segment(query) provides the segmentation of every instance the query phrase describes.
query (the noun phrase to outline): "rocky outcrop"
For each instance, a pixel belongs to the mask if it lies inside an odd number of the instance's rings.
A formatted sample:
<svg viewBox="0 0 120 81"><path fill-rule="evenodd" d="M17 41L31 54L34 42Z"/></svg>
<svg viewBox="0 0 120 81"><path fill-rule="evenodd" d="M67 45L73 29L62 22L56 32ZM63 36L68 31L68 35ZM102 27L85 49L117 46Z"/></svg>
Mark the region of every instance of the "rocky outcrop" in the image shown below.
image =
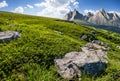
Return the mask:
<svg viewBox="0 0 120 81"><path fill-rule="evenodd" d="M82 49L82 51L78 52L73 52L67 53L64 57L57 59L54 60L55 64L56 67L58 72L63 78L71 80L76 76L80 79L78 80L81 80L81 76L84 71L87 75L94 76L96 76L103 72L106 67L108 62L107 59L107 52L106 50L105 52L106 48L97 44L93 43L89 43L80 49Z"/></svg>
<svg viewBox="0 0 120 81"><path fill-rule="evenodd" d="M0 42L13 40L18 38L22 36L21 35L19 32L13 31L6 31L4 32L0 32Z"/></svg>
<svg viewBox="0 0 120 81"><path fill-rule="evenodd" d="M65 20L69 20L67 21L71 20L73 13L72 11L69 11L64 17L63 19Z"/></svg>

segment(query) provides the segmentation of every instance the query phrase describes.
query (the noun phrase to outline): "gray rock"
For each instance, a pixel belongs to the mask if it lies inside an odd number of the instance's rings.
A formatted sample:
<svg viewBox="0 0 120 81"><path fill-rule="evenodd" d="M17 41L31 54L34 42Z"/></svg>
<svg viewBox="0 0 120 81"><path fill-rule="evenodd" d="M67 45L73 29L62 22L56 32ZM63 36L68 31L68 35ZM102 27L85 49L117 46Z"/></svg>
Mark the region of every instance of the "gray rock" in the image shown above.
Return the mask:
<svg viewBox="0 0 120 81"><path fill-rule="evenodd" d="M120 46L116 46L116 48L120 49Z"/></svg>
<svg viewBox="0 0 120 81"><path fill-rule="evenodd" d="M21 37L21 34L19 32L13 31L7 31L3 32L0 32L0 42L13 40Z"/></svg>
<svg viewBox="0 0 120 81"><path fill-rule="evenodd" d="M88 34L84 34L80 35L81 39L86 40L84 41L92 42L93 40L97 40L96 35L95 37L95 32L93 31L89 32Z"/></svg>
<svg viewBox="0 0 120 81"><path fill-rule="evenodd" d="M83 35L81 38L86 41L88 41L88 39L87 35Z"/></svg>
<svg viewBox="0 0 120 81"><path fill-rule="evenodd" d="M58 72L63 78L71 80L74 78L72 77L78 76L78 79L81 80L82 71L83 72L84 72L88 75L92 76L96 76L103 72L106 67L107 63L108 63L107 58L107 51L102 50L107 48L104 48L104 47L94 43L88 43L88 44L83 47L82 46L82 51L80 52L72 52L68 53L62 58L56 59L54 60L55 64L56 67Z"/></svg>
<svg viewBox="0 0 120 81"><path fill-rule="evenodd" d="M53 31L60 34L64 34L62 32L58 31Z"/></svg>
<svg viewBox="0 0 120 81"><path fill-rule="evenodd" d="M102 45L104 43L98 40L94 40L91 42L99 45Z"/></svg>

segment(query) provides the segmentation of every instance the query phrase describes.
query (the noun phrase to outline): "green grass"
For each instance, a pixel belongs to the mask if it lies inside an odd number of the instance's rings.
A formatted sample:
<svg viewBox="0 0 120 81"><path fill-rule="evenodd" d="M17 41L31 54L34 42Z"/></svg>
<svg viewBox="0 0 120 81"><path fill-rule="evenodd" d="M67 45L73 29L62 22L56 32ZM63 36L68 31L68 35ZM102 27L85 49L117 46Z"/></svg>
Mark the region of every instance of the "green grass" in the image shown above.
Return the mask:
<svg viewBox="0 0 120 81"><path fill-rule="evenodd" d="M111 49L108 54L109 60L108 68L106 70L103 74L97 77L90 77L83 74L82 79L83 77L83 81L119 81L120 75L120 49L116 48L117 45L120 45L120 35L112 32L104 31L106 30L97 29L90 27L78 24L75 24L67 22L58 21L58 19L54 19L50 18L33 16L27 15L16 14L7 12L0 12L0 31L12 30L20 32L23 36L17 40L12 40L14 41L0 43L0 80L3 81L67 81L62 78L57 72L55 67L54 66L54 59L64 55L69 52L76 51L81 51L80 47L85 45L87 42L82 40L80 37L81 34L87 34L91 31L95 31L96 33L97 38L105 43L106 43L110 44L111 48ZM77 80L76 77L75 80Z"/></svg>

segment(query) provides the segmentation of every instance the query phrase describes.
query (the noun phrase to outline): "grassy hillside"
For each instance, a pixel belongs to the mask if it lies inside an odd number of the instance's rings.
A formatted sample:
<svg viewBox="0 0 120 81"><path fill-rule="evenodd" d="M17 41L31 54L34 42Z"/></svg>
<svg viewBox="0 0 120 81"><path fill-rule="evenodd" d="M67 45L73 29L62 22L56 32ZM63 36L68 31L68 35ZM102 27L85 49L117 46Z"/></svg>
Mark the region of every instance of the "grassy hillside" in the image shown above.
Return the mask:
<svg viewBox="0 0 120 81"><path fill-rule="evenodd" d="M120 35L112 32L104 31L106 30L97 29L90 27L82 25L66 22L58 21L58 19L53 19L49 18L32 16L26 15L17 14L6 12L0 12L0 31L13 30L20 32L23 36L17 40L12 40L14 41L0 43L0 81L67 81L60 77L58 73L57 74L56 69L54 66L54 58L60 57L61 56L69 52L74 51L80 51L80 47L85 45L88 42L81 40L80 35L89 33L91 31L95 31L96 33L96 37L101 41L110 45L111 49L108 54L109 60L108 68L106 70L103 74L97 77L91 77L84 75L82 76L82 80L85 81L120 81L120 49L116 48L116 46L120 45Z"/></svg>

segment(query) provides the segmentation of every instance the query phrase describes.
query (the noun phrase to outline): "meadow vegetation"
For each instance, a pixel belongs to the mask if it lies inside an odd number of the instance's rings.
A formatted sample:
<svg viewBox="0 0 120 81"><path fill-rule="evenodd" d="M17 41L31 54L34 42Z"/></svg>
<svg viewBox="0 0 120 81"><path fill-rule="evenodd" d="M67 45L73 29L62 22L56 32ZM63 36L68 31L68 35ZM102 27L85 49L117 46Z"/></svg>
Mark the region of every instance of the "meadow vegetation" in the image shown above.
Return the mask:
<svg viewBox="0 0 120 81"><path fill-rule="evenodd" d="M62 56L69 52L76 51L81 51L80 47L84 46L87 42L81 39L79 35L90 33L88 32L92 31L96 32L96 35L99 40L105 43L110 45L111 50L108 53L108 58L109 62L108 67L103 74L97 77L92 77L86 76L84 73L82 76L82 80L85 81L120 81L120 49L115 47L120 46L120 36L119 34L104 30L100 29L96 29L92 27L83 25L84 24L77 24L66 22L58 21L58 19L55 19L43 17L34 16L17 14L13 13L5 12L0 12L0 31L5 31L10 30L17 31L21 33L21 38L17 39L18 40L6 41L0 43L0 81L67 81L62 78L57 72L55 67L54 66L54 59ZM76 77L74 81L77 81Z"/></svg>

